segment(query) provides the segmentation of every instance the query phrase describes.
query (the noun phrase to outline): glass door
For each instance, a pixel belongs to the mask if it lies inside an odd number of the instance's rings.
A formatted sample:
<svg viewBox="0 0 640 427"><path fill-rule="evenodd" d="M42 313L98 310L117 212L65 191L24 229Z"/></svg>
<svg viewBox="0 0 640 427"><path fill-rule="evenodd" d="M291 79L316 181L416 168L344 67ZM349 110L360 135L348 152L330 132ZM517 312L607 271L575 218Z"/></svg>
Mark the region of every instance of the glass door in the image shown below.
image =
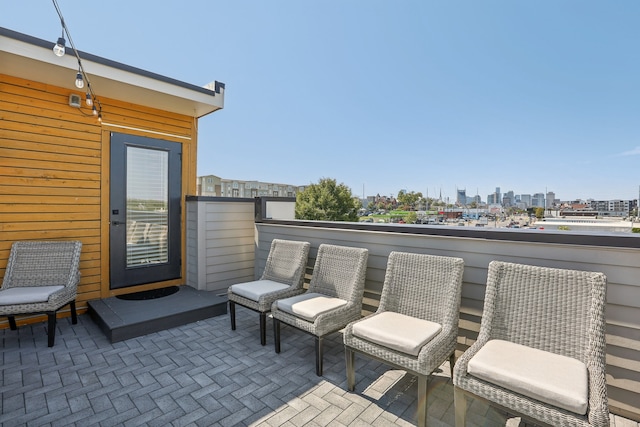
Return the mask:
<svg viewBox="0 0 640 427"><path fill-rule="evenodd" d="M180 227L181 177L181 144L162 140L116 133L111 133L110 262L111 289L173 279L180 277L181 236Z"/></svg>

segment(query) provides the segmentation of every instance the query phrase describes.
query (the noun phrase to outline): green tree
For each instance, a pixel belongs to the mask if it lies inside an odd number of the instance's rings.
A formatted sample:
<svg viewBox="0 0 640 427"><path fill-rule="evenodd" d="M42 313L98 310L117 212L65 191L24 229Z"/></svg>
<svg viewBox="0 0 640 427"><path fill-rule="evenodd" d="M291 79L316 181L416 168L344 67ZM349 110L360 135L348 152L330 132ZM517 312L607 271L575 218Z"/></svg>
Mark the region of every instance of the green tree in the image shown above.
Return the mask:
<svg viewBox="0 0 640 427"><path fill-rule="evenodd" d="M535 214L536 218L540 219L544 218L544 208L540 207L539 207L535 209Z"/></svg>
<svg viewBox="0 0 640 427"><path fill-rule="evenodd" d="M403 218L406 223L409 224L415 224L417 220L417 213L412 211L413 212L410 212Z"/></svg>
<svg viewBox="0 0 640 427"><path fill-rule="evenodd" d="M414 209L417 203L423 196L421 192L416 192L418 193L412 191L407 193L403 190L400 190L397 195L397 199L400 204L403 205L409 209Z"/></svg>
<svg viewBox="0 0 640 427"><path fill-rule="evenodd" d="M317 184L312 184L306 187L305 190L297 194L295 212L296 219L334 221L358 221L358 211L362 204L352 194L351 189L342 183L338 184L335 179L327 178L321 178Z"/></svg>
<svg viewBox="0 0 640 427"><path fill-rule="evenodd" d="M367 210L371 212L375 212L377 209L377 204L374 202L369 202L367 206Z"/></svg>

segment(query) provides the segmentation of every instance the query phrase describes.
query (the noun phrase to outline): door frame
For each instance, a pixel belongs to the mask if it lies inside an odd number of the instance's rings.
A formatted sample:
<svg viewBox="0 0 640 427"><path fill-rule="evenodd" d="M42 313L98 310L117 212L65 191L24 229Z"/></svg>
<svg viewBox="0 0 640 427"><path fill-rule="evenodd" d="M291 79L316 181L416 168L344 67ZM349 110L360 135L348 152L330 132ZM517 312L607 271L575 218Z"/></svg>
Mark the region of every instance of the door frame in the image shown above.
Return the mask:
<svg viewBox="0 0 640 427"><path fill-rule="evenodd" d="M182 278L181 235L181 219L182 213L181 202L183 198L181 181L182 177L182 144L154 137L132 135L120 132L112 132L110 136L111 153L112 159L110 176L111 182L110 207L111 211L110 224L110 242L111 248L110 259L111 289L130 288L137 285ZM130 210L128 206L129 180L134 178L129 173L128 163L133 160L131 148L139 151L143 156L164 153L167 168L164 183L168 198L166 216L167 259L161 262L146 262L130 266L128 260L128 251L137 248L149 248L150 243L145 241L139 244L128 245L129 234ZM152 214L146 210L142 212L144 224L149 228ZM132 170L135 177L138 171ZM142 251L139 255L144 256Z"/></svg>
<svg viewBox="0 0 640 427"><path fill-rule="evenodd" d="M118 295L161 288L174 285L182 285L186 283L186 207L185 200L187 195L196 195L197 191L196 158L197 140L197 118L191 118L191 135L178 135L103 123L101 137L101 190L100 201L101 207L100 212L101 220L100 235L93 239L99 247L100 260L92 260L96 273L100 275L100 289L92 290L88 299L97 298L105 298ZM135 136L140 136L163 139L182 144L182 190L181 209L183 213L181 217L181 256L183 260L181 270L181 278L118 289L110 289L110 240L109 236L110 228L110 178L111 162L110 153L111 149L110 136L111 132L125 133Z"/></svg>

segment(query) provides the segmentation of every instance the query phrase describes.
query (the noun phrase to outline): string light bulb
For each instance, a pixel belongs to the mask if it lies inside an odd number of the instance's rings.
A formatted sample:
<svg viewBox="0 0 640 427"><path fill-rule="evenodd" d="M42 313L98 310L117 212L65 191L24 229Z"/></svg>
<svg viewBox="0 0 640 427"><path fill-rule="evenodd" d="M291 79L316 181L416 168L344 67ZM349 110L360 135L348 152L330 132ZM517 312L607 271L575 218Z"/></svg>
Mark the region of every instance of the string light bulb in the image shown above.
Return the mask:
<svg viewBox="0 0 640 427"><path fill-rule="evenodd" d="M59 37L56 44L53 47L53 53L57 56L62 58L65 54L66 50L65 45L66 41L63 37Z"/></svg>
<svg viewBox="0 0 640 427"><path fill-rule="evenodd" d="M77 75L76 74L75 86L80 89L84 87L84 82L82 74L80 69L79 68Z"/></svg>
<svg viewBox="0 0 640 427"><path fill-rule="evenodd" d="M65 43L66 45L65 34L70 44L70 52L75 55L78 62L78 70L75 81L75 85L79 90L87 86L85 99L86 105L92 109L92 115L98 118L98 122L102 122L102 107L99 99L95 95L88 75L85 73L78 50L77 50L70 33L65 23L62 13L56 0L52 0L54 6L59 17L62 28L62 33L53 49L54 54L59 57L65 56L66 50Z"/></svg>

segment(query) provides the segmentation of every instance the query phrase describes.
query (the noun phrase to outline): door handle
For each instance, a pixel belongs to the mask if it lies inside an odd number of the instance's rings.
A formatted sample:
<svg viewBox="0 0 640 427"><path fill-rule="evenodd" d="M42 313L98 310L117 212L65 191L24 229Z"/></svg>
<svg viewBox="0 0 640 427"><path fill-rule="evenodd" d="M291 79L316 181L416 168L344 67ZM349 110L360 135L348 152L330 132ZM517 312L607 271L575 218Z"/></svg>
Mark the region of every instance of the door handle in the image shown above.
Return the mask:
<svg viewBox="0 0 640 427"><path fill-rule="evenodd" d="M120 225L123 223L119 221L112 221L111 224L113 225L117 225L115 226Z"/></svg>

